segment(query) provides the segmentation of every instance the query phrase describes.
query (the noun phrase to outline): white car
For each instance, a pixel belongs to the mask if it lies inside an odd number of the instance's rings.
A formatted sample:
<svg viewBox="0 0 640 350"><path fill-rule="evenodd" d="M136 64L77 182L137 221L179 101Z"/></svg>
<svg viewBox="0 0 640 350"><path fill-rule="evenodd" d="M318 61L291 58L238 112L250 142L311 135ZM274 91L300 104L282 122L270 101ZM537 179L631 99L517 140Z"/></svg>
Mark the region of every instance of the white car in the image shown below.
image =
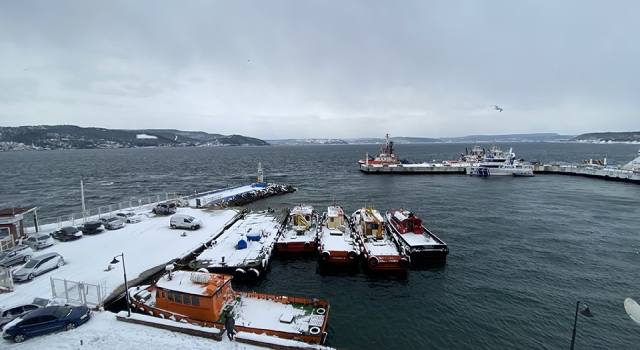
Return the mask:
<svg viewBox="0 0 640 350"><path fill-rule="evenodd" d="M141 220L140 216L132 212L128 212L124 213L125 212L121 212L114 215L122 221L126 223L137 223L141 221Z"/></svg>
<svg viewBox="0 0 640 350"><path fill-rule="evenodd" d="M42 234L38 234L29 237L22 243L30 247L34 251L39 249L48 247L53 245L54 244L54 240L50 235Z"/></svg>
<svg viewBox="0 0 640 350"><path fill-rule="evenodd" d="M62 256L57 253L53 252L33 257L24 265L13 272L13 277L14 281L31 281L34 277L49 271L63 266L65 262Z"/></svg>

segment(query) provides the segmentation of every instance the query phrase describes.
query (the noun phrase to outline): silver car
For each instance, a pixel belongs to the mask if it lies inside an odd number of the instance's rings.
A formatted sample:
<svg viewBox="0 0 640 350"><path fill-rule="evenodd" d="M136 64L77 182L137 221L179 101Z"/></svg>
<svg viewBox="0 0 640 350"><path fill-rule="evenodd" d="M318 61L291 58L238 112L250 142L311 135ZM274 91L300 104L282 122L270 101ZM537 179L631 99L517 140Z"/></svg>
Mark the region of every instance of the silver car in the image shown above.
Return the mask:
<svg viewBox="0 0 640 350"><path fill-rule="evenodd" d="M16 318L21 317L32 311L42 307L41 305L33 304L24 304L20 305L14 305L10 307L5 307L0 310L0 330L7 324L11 321Z"/></svg>
<svg viewBox="0 0 640 350"><path fill-rule="evenodd" d="M118 219L124 222L129 223L137 223L141 221L141 220L140 216L132 212L122 212L115 214Z"/></svg>
<svg viewBox="0 0 640 350"><path fill-rule="evenodd" d="M33 250L29 246L25 245L18 245L0 252L0 266L8 267L18 263L22 263L27 262L32 258L33 254Z"/></svg>
<svg viewBox="0 0 640 350"><path fill-rule="evenodd" d="M32 257L30 261L18 269L13 274L13 279L16 281L24 281L31 280L35 277L49 271L61 267L66 263L60 254L54 252Z"/></svg>
<svg viewBox="0 0 640 350"><path fill-rule="evenodd" d="M50 235L42 234L37 234L39 235L31 236L23 242L24 244L28 246L33 250L37 250L39 249L48 247L53 245L54 244L54 240Z"/></svg>
<svg viewBox="0 0 640 350"><path fill-rule="evenodd" d="M117 218L112 216L113 217L104 218L100 218L99 221L103 223L103 224L107 229L112 230L122 228L125 226L124 222Z"/></svg>

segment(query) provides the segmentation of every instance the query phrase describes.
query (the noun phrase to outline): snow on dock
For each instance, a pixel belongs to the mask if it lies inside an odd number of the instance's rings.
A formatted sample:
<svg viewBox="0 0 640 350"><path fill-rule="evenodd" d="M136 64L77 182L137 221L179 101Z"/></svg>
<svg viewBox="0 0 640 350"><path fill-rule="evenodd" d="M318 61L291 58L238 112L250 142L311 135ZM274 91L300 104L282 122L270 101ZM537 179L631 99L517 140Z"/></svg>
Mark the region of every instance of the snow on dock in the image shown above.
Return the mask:
<svg viewBox="0 0 640 350"><path fill-rule="evenodd" d="M144 211L141 222L132 224L126 224L124 228L116 230L106 230L96 235L85 235L78 240L66 242L55 241L55 245L34 252L34 256L54 252L60 253L67 263L59 268L35 277L33 281L22 283L16 283L14 292L0 294L0 306L30 302L36 297L51 298L52 294L50 277L104 286L105 295L110 295L120 288L124 283L122 259L108 271L108 267L114 256L124 253L128 281L131 282L149 269L166 264L188 254L221 233L224 227L236 220L239 215L238 210L202 210L187 208L179 208L178 213L194 216L203 222L203 227L197 231L185 230L172 230L169 226L170 216L155 216ZM43 226L43 233L48 233L54 229Z"/></svg>
<svg viewBox="0 0 640 350"><path fill-rule="evenodd" d="M227 201L239 195L256 191L265 188L267 184L248 184L250 185L245 185L227 188L225 189L212 191L199 194L188 198L188 205L191 207L197 207L216 204L222 201Z"/></svg>

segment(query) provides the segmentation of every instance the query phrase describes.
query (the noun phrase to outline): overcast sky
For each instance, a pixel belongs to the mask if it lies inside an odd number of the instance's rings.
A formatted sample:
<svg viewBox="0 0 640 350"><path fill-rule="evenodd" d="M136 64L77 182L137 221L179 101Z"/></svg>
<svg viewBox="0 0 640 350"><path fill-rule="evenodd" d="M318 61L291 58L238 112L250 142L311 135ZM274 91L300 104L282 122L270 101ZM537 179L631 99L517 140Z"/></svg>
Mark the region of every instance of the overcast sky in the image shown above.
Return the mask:
<svg viewBox="0 0 640 350"><path fill-rule="evenodd" d="M385 135L439 137L490 134L549 132L568 134L602 131L640 130L640 1L246 1L18 1L0 0L0 126L68 124L122 129L169 128L251 136L263 139L381 137ZM492 103L505 109L501 112L491 108Z"/></svg>

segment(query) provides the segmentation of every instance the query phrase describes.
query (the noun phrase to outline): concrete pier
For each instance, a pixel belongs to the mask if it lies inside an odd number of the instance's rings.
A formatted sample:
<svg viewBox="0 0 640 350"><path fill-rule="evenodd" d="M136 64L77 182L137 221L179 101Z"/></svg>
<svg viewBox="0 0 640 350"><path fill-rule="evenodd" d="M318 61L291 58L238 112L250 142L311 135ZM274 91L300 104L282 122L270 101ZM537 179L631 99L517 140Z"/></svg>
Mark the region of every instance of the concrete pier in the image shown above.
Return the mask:
<svg viewBox="0 0 640 350"><path fill-rule="evenodd" d="M539 174L550 174L573 175L590 177L616 181L631 182L640 184L640 171L620 169L616 167L587 164L577 164L555 163L549 164L534 164L534 173Z"/></svg>

